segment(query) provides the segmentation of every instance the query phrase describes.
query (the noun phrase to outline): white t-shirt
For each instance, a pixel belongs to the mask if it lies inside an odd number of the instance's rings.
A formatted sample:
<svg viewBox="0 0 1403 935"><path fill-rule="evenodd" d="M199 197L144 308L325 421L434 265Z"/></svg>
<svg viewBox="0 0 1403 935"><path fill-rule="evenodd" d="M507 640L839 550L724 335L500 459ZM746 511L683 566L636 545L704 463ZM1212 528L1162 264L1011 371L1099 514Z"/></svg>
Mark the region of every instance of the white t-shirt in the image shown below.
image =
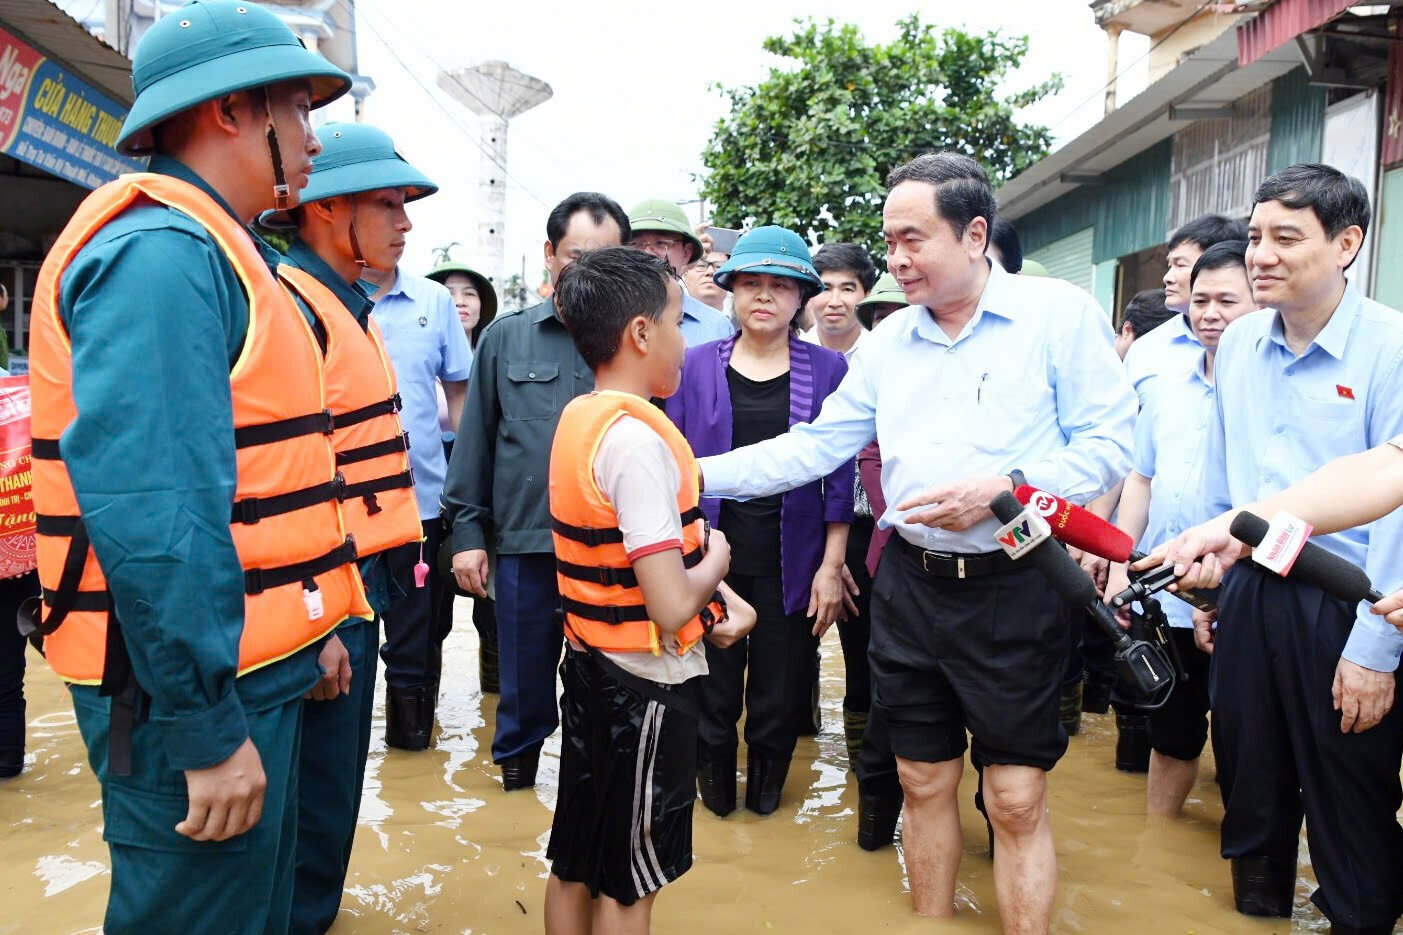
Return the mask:
<svg viewBox="0 0 1403 935"><path fill-rule="evenodd" d="M614 507L630 561L659 552L683 548L681 521L676 504L681 475L676 462L663 439L642 421L626 415L615 422L604 435L597 450L593 466L595 482ZM705 653L700 644L678 657L676 636L663 634L661 655L646 653L608 653L610 659L632 674L663 684L679 684L708 671Z"/></svg>
<svg viewBox="0 0 1403 935"><path fill-rule="evenodd" d="M818 330L817 324L814 327L799 333L800 340L816 345L823 346ZM845 358L850 360L857 351L867 332L866 328L860 327L853 343L846 351L842 352Z"/></svg>

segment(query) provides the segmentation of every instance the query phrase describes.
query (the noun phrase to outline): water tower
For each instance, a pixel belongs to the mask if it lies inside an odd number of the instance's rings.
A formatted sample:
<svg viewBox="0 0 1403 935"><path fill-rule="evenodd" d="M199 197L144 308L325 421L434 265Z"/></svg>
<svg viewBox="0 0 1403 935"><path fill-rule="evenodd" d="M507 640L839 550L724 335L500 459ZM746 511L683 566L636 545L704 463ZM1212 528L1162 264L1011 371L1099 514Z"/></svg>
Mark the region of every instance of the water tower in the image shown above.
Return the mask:
<svg viewBox="0 0 1403 935"><path fill-rule="evenodd" d="M437 84L479 117L482 134L482 151L479 174L479 217L476 261L500 293L505 283L505 243L504 234L506 199L507 135L509 120L549 99L554 92L549 84L519 71L502 61L489 61L472 67L440 72Z"/></svg>

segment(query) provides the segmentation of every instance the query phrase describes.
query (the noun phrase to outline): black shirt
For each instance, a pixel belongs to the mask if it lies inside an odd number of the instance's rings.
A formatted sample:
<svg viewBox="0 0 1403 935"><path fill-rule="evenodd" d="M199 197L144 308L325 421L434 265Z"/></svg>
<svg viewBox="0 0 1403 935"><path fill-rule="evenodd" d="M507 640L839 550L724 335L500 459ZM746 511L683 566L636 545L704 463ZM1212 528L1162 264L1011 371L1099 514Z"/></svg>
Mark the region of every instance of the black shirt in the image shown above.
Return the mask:
<svg viewBox="0 0 1403 935"><path fill-rule="evenodd" d="M781 572L780 545L780 524L783 493L744 501L723 500L720 514L720 526L732 549L730 572L752 576L779 576ZM732 409L732 448L736 449L782 435L789 430L790 402L790 376L788 372L769 380L753 381L728 366L726 374Z"/></svg>

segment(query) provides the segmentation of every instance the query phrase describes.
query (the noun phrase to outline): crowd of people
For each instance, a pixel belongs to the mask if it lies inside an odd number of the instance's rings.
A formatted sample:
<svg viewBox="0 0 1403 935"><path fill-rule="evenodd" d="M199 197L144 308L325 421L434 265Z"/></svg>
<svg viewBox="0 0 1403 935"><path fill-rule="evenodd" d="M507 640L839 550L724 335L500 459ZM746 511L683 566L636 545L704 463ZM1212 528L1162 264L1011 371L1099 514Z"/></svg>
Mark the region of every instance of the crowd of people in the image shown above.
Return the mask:
<svg viewBox="0 0 1403 935"><path fill-rule="evenodd" d="M309 122L351 82L253 2L199 0L151 27L134 54L135 101L117 146L150 162L84 200L45 262L33 303L30 370L39 571L0 590L69 690L101 796L112 870L106 932L194 931L213 917L229 932L324 932L334 924L350 862L382 663L386 746L410 752L431 746L441 682L472 677L442 669L456 596L471 598L483 691L499 694L491 752L505 792L534 786L545 739L564 729L544 917L550 933L646 931L655 895L690 868L694 801L717 815L778 810L798 737L818 731L819 641L836 624L844 666L843 735L860 794L855 839L867 851L901 842L915 911L953 915L962 843L957 797L966 751L979 771L1001 921L1006 932L1048 931L1058 878L1046 783L1086 712L1116 711L1116 768L1147 773L1147 812L1179 817L1211 738L1223 802L1222 847L1238 912L1290 917L1303 820L1319 887L1313 898L1336 933L1389 933L1403 911L1403 721L1393 709L1403 595L1370 607L1256 565L1230 531L1239 512L1296 514L1385 593L1396 590L1403 481L1403 320L1347 280L1371 219L1364 187L1327 165L1293 165L1260 182L1250 220L1200 217L1169 237L1164 288L1136 293L1115 330L1095 299L1028 260L978 161L952 152L919 154L886 177L884 267L859 243L810 244L798 231L764 224L738 234L692 225L677 204L576 192L549 212L542 251L553 294L532 308L502 310L490 279L451 259L421 278L399 269L415 203L438 190L372 125ZM1171 562L1181 588L1220 588L1212 612L1163 593L1121 611L1127 629L1158 631L1178 673L1169 698L1141 698L1118 680L1114 644L1031 563L997 547L991 501L1030 486L1085 505L1152 554L1135 566L1071 550L1107 603L1146 571ZM23 765L23 639L0 641L0 777ZM281 255L254 232L253 222L288 236ZM747 754L740 798L740 717Z"/></svg>

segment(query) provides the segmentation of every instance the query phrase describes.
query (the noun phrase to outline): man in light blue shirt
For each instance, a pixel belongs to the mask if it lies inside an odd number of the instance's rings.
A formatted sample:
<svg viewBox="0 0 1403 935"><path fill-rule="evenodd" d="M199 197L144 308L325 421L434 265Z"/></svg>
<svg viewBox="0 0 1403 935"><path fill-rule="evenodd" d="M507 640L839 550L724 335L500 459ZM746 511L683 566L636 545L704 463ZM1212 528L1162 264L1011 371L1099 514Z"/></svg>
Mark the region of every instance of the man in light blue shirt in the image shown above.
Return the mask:
<svg viewBox="0 0 1403 935"><path fill-rule="evenodd" d="M1125 367L1143 408L1149 381L1157 375L1166 372L1177 376L1196 364L1205 349L1195 336L1185 317L1189 307L1191 271L1200 256L1215 243L1246 240L1246 225L1219 215L1207 215L1189 222L1174 232L1167 244L1166 273L1163 279L1166 307L1177 314L1132 343L1124 356Z"/></svg>
<svg viewBox="0 0 1403 935"><path fill-rule="evenodd" d="M1291 916L1299 828L1304 813L1318 889L1312 898L1337 931L1390 931L1403 909L1403 831L1398 824L1403 723L1392 704L1403 636L1363 605L1353 606L1242 561L1225 578L1220 597L1212 679L1215 739L1224 803L1222 855L1232 860L1237 908L1247 914ZM1205 495L1211 513L1242 507L1288 487L1331 459L1380 445L1403 431L1403 317L1363 297L1344 278L1363 241L1369 218L1369 197L1360 183L1327 166L1297 165L1264 180L1256 194L1246 257L1257 302L1269 307L1239 319L1225 333L1216 358L1217 404L1206 444ZM1375 586L1386 593L1402 584L1403 516L1396 513L1367 526L1318 538L1319 545L1366 569Z"/></svg>
<svg viewBox="0 0 1403 935"><path fill-rule="evenodd" d="M432 732L441 666L441 644L447 633L436 632L437 607L445 585L432 573L421 588L416 580L415 567L420 561L434 563L443 535L438 509L447 466L439 425L436 384L442 381L452 424L460 422L473 355L449 291L437 282L395 269L380 278L372 316L379 326L396 373L402 406L400 417L410 441L410 459L425 540L385 551L391 579L391 605L382 613L386 641L381 648L388 697L397 700L393 710L413 713L409 723L387 722L387 742L404 749L424 749Z"/></svg>
<svg viewBox="0 0 1403 935"><path fill-rule="evenodd" d="M956 797L968 729L985 768L985 798L997 845L1004 929L1046 931L1055 892L1055 853L1046 811L1046 775L1067 748L1056 710L1069 633L1060 600L1038 572L996 551L989 501L1022 480L1083 503L1103 492L1127 473L1136 400L1112 347L1110 329L1093 298L1065 282L1010 276L984 256L995 201L985 171L969 157L940 152L922 156L890 173L883 217L889 268L912 303L868 335L843 382L815 420L767 442L701 461L707 496L754 497L778 493L829 474L879 434L883 453L882 488L889 507L879 522L896 528L873 587L871 648L875 708L885 712L905 794L905 846L913 903L920 914L950 916L961 843Z"/></svg>
<svg viewBox="0 0 1403 935"><path fill-rule="evenodd" d="M690 266L702 260L705 255L701 241L692 231L685 214L678 205L665 199L648 199L634 206L629 213L629 223L632 234L630 244L668 262L679 276ZM682 334L687 347L729 338L736 330L726 315L688 294L684 286L682 299L683 315Z"/></svg>

